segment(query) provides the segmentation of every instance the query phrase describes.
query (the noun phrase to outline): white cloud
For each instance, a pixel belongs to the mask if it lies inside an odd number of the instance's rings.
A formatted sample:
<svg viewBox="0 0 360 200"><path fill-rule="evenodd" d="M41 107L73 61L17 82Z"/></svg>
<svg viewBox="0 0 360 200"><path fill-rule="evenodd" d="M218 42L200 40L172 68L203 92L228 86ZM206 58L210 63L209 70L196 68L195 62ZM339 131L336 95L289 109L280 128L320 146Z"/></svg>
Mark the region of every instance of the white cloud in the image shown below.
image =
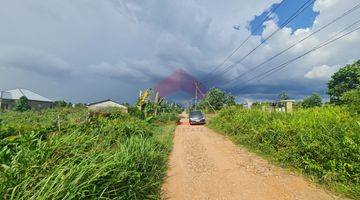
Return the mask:
<svg viewBox="0 0 360 200"><path fill-rule="evenodd" d="M321 65L323 66L319 66L315 67L310 71L305 74L305 77L309 79L313 79L324 80L329 80L329 79L339 68L339 66L335 66L331 67L326 65Z"/></svg>

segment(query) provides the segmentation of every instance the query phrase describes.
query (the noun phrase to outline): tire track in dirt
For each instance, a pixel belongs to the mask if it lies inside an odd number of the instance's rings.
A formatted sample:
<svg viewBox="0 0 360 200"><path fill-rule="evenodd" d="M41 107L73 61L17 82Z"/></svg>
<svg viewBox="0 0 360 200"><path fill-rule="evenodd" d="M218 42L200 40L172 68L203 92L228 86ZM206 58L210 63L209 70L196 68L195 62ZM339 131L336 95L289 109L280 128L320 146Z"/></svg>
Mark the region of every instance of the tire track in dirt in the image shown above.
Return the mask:
<svg viewBox="0 0 360 200"><path fill-rule="evenodd" d="M164 199L232 199L240 200L259 199L296 199L300 200L305 199L314 199L318 200L327 199L340 199L340 198L307 182L301 177L293 175L286 171L270 164L266 161L242 148L235 146L231 141L209 129L203 126L196 126L182 125L177 127L174 138L174 147L170 157L169 164L168 177L165 182L162 189Z"/></svg>

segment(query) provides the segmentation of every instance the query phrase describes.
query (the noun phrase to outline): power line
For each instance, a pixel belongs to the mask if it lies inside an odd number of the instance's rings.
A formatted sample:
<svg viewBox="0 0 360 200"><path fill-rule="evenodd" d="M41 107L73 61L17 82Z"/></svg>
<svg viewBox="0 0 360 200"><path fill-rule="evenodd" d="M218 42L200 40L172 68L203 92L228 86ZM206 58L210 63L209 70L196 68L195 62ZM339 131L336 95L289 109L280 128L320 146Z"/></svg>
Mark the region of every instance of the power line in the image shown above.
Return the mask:
<svg viewBox="0 0 360 200"><path fill-rule="evenodd" d="M341 15L331 21L325 25L321 27L317 30L305 37L289 47L276 54L270 58L261 63L245 72L237 76L223 84L224 85L226 85L236 80L253 71L254 71L262 66L267 63L271 61L289 50L308 39L309 38L323 30L329 26L333 24L344 17L350 14L356 10L360 8L360 3L358 4L349 10L345 12Z"/></svg>
<svg viewBox="0 0 360 200"><path fill-rule="evenodd" d="M263 25L266 21L270 19L271 15L287 0L283 0L278 4L277 5L272 11L268 13L264 19L258 25L254 30L252 30L245 40L235 49L234 49L230 55L226 57L226 58L221 64L216 67L209 73L206 75L208 76L215 72L225 64L243 45L250 39L254 32L255 34Z"/></svg>
<svg viewBox="0 0 360 200"><path fill-rule="evenodd" d="M326 43L315 49L313 50L315 51L325 46L326 46L331 43L348 35L360 29L360 27L357 27L357 28L353 30L348 32L349 33L344 34L339 37L332 40ZM264 79L272 74L281 70L288 66L290 63L287 64L278 68L274 70L271 71L273 72L269 72L269 73L265 75L261 78L258 80L260 81ZM310 53L312 52L310 52L298 58L299 59L305 56ZM360 22L359 20L358 22Z"/></svg>
<svg viewBox="0 0 360 200"><path fill-rule="evenodd" d="M242 62L244 60L254 52L261 46L271 38L277 33L281 30L291 22L298 16L306 10L309 6L313 4L316 0L308 0L294 13L282 24L276 30L263 40L262 40L260 44L258 45L244 56L241 59L234 63L227 66L222 72L219 76L228 72L229 71L238 64ZM217 80L215 79L208 79L211 80ZM207 82L206 80L205 82Z"/></svg>
<svg viewBox="0 0 360 200"><path fill-rule="evenodd" d="M198 84L196 81L196 88L201 94L204 98L205 100L214 112L216 112L216 111L209 101L208 102L205 98L206 98L206 95L202 92L198 86Z"/></svg>
<svg viewBox="0 0 360 200"><path fill-rule="evenodd" d="M357 21L346 27L325 41L319 44L310 50L301 55L287 61L269 70L246 81L244 84L245 85L254 80L258 78L261 78L257 81L260 81L264 79L274 73L283 69L293 62L313 52L330 44L354 32L360 29L360 26L355 29L341 35L339 35L352 27L356 24L360 22L360 20L357 20ZM245 88L245 86L239 89L240 91Z"/></svg>

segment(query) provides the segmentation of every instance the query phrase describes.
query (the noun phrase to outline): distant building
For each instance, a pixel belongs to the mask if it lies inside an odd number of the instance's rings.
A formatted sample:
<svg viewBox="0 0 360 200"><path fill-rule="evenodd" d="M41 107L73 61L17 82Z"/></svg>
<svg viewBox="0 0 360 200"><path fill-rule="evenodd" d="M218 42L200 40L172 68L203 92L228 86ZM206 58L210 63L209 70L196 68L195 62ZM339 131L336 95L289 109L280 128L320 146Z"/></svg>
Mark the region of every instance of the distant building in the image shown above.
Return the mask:
<svg viewBox="0 0 360 200"><path fill-rule="evenodd" d="M293 105L295 102L295 100L281 100L280 102L284 104L285 104L285 106L281 108L283 109L282 111L288 112L292 112L293 110Z"/></svg>
<svg viewBox="0 0 360 200"><path fill-rule="evenodd" d="M86 106L91 110L96 110L109 107L114 107L122 109L123 111L127 113L128 112L128 108L127 107L116 102L110 99L107 99L107 100L91 103Z"/></svg>
<svg viewBox="0 0 360 200"><path fill-rule="evenodd" d="M253 104L253 101L248 99L245 99L245 101L243 105L243 107L247 109L251 109Z"/></svg>
<svg viewBox="0 0 360 200"><path fill-rule="evenodd" d="M262 106L262 110L264 111L268 111L273 112L271 111L286 112L292 112L293 110L293 105L295 102L295 100L279 100L281 101L271 103L267 106Z"/></svg>
<svg viewBox="0 0 360 200"><path fill-rule="evenodd" d="M23 96L27 97L29 101L29 104L32 109L40 109L49 108L53 107L53 101L36 93L26 89L13 89L15 90L4 91L0 91L0 109L4 110L8 110L13 108L16 104L16 100L20 99Z"/></svg>

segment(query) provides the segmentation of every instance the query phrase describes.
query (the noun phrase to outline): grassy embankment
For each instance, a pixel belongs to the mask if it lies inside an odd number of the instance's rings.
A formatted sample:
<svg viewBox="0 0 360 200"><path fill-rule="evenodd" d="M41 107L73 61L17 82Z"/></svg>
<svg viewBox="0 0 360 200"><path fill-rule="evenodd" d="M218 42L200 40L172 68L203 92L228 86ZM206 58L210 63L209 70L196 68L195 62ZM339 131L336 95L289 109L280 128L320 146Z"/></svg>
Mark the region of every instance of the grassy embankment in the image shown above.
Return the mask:
<svg viewBox="0 0 360 200"><path fill-rule="evenodd" d="M292 113L280 113L276 112L270 113L257 110L245 110L241 108L232 107L223 110L215 117L211 121L209 125L212 128L228 136L236 143L244 146L281 166L293 169L307 175L309 178L351 198L360 199L360 117L355 115L340 107L327 107L303 110L299 110Z"/></svg>
<svg viewBox="0 0 360 200"><path fill-rule="evenodd" d="M12 112L0 113L0 199L7 199L138 199L159 199L161 183L166 174L167 160L172 144L172 133L175 127L174 123L166 123L164 119L150 123L122 114L116 114L94 117L86 121L86 109L58 109L37 112L31 111L22 113ZM60 120L60 130L58 122L58 115Z"/></svg>

